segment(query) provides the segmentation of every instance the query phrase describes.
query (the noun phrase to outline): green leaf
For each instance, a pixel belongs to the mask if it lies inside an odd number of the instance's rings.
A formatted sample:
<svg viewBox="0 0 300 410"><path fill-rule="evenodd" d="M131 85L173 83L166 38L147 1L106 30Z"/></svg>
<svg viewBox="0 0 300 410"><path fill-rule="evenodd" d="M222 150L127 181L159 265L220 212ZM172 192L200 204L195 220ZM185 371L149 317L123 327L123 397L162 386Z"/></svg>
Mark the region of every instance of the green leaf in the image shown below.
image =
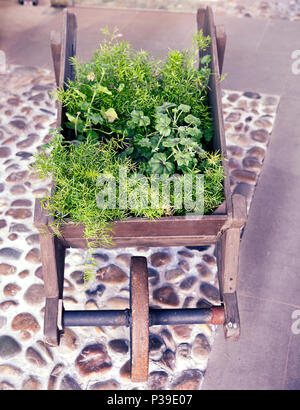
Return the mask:
<svg viewBox="0 0 300 410"><path fill-rule="evenodd" d="M162 145L165 147L173 147L177 145L181 140L178 138L168 138L162 142Z"/></svg>
<svg viewBox="0 0 300 410"><path fill-rule="evenodd" d="M187 132L191 137L200 138L201 138L202 134L201 130L196 127L191 127L193 128L187 128Z"/></svg>
<svg viewBox="0 0 300 410"><path fill-rule="evenodd" d="M97 90L100 92L110 95L112 94L111 91L108 90L108 88L103 86L99 84L97 84Z"/></svg>
<svg viewBox="0 0 300 410"><path fill-rule="evenodd" d="M147 137L140 139L137 143L139 146L147 148L151 148L151 143L149 139L150 138L145 138Z"/></svg>
<svg viewBox="0 0 300 410"><path fill-rule="evenodd" d="M200 126L201 123L200 119L196 117L191 114L190 114L188 115L184 118L184 119L186 123L191 124L196 126Z"/></svg>
<svg viewBox="0 0 300 410"><path fill-rule="evenodd" d="M128 125L131 126L145 127L149 125L150 123L150 118L144 115L145 114L141 111L133 110L131 113L131 121L128 122Z"/></svg>
<svg viewBox="0 0 300 410"><path fill-rule="evenodd" d="M94 125L101 124L103 122L103 118L100 114L96 113L92 113L94 114L90 114L88 118L89 118Z"/></svg>
<svg viewBox="0 0 300 410"><path fill-rule="evenodd" d="M109 109L103 112L103 109L101 112L103 116L109 123L113 123L117 118L118 120L118 116L114 108L109 108Z"/></svg>
<svg viewBox="0 0 300 410"><path fill-rule="evenodd" d="M175 167L173 163L169 161L167 161L167 156L163 153L155 153L149 162L149 166L150 168L152 173L157 174L170 174L174 173L175 169Z"/></svg>
<svg viewBox="0 0 300 410"><path fill-rule="evenodd" d="M155 128L161 135L165 136L169 136L171 132L171 128L169 126L170 122L171 124L171 119L165 114L159 114L159 116L157 116L156 125L155 123Z"/></svg>
<svg viewBox="0 0 300 410"><path fill-rule="evenodd" d="M184 104L180 104L178 107L178 110L185 112L189 112L191 108L189 105Z"/></svg>
<svg viewBox="0 0 300 410"><path fill-rule="evenodd" d="M200 62L202 65L209 64L211 60L211 56L209 54L205 55L205 56L201 58Z"/></svg>

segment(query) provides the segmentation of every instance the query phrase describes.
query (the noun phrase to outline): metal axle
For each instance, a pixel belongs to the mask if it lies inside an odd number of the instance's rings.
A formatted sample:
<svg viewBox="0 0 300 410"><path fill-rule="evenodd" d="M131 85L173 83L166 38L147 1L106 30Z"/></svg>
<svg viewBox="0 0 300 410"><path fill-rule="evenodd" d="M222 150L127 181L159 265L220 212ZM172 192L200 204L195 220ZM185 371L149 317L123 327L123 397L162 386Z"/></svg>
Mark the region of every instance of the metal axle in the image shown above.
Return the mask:
<svg viewBox="0 0 300 410"><path fill-rule="evenodd" d="M149 326L160 325L195 324L213 324L215 325L224 324L225 319L223 306L215 306L217 307L205 308L173 309L149 309ZM76 326L124 326L129 327L131 324L131 309L126 309L124 310L83 310L63 311L62 316L62 322L63 326L71 327Z"/></svg>

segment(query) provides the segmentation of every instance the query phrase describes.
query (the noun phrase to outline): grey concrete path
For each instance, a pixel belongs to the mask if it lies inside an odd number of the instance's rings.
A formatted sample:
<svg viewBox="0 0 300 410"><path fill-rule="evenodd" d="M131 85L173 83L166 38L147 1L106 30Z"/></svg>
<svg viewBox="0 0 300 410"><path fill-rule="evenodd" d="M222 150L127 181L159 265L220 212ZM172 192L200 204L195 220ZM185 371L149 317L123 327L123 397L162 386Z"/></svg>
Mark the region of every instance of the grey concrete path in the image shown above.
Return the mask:
<svg viewBox="0 0 300 410"><path fill-rule="evenodd" d="M224 72L229 73L223 84L223 88L279 94L281 98L274 131L252 204L246 229L243 237L240 257L239 298L242 327L242 337L239 343L228 343L224 341L222 329L218 330L205 379L203 389L300 389L300 334L292 330L292 313L300 309L300 202L300 75L293 74L291 68L292 64L291 53L300 47L300 23L237 18L221 16L216 21L225 25L228 36L228 45L225 57ZM79 30L78 39L78 54L81 59L88 58L100 39L100 28L105 25L111 27L118 26L124 37L137 46L156 53L165 53L169 47L187 47L196 28L194 13L173 13L150 11L87 9L74 9L78 17ZM1 9L0 48L6 52L9 63L51 67L49 47L49 30L60 27L61 11L44 7L12 9L8 2L3 1Z"/></svg>

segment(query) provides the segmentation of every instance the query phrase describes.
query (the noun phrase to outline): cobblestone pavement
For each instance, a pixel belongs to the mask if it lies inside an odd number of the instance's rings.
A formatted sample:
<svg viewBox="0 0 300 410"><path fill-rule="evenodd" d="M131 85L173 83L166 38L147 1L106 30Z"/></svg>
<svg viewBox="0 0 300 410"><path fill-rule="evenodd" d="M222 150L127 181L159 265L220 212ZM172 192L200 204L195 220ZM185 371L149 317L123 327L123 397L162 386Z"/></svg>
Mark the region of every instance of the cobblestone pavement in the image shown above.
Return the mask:
<svg viewBox="0 0 300 410"><path fill-rule="evenodd" d="M155 9L173 11L188 11L186 12L196 11L198 7L210 5L217 14L234 16L239 17L249 17L277 19L287 19L293 21L300 21L300 0L222 0L207 0L205 1L191 0L114 0L73 0L75 6L88 6L126 8Z"/></svg>
<svg viewBox="0 0 300 410"><path fill-rule="evenodd" d="M48 129L55 126L56 112L55 102L48 94L55 90L52 72L33 67L11 66L0 77L0 159L1 163L0 208L0 389L98 390L105 389L200 389L203 381L215 334L215 327L207 325L197 325L157 326L150 329L150 373L148 383L140 384L130 382L129 353L129 329L121 327L66 328L59 347L50 349L43 344L44 293L38 234L33 225L34 198L44 196L48 191L51 181L41 181L28 167L40 146L49 140ZM96 249L95 255L98 277L85 288L82 277L86 253L72 248L67 254L64 287L64 304L67 309L123 309L129 306L129 263L131 255L143 255L147 257L149 266L150 306L163 307L200 307L208 303L218 304L219 298L216 263L213 246L189 249L184 247L164 248L145 248L114 250ZM278 96L259 94L255 92L238 92L223 89L223 105L232 190L246 196L249 208L257 180L260 173L271 133L279 100Z"/></svg>

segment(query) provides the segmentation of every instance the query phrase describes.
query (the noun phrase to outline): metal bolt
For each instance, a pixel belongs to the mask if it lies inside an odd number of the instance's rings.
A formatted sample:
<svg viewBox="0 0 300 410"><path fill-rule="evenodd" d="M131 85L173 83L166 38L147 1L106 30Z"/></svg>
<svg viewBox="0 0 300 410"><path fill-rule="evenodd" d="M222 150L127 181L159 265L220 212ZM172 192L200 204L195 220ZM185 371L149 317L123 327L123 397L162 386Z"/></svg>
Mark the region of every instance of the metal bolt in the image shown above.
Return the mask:
<svg viewBox="0 0 300 410"><path fill-rule="evenodd" d="M227 326L228 328L232 328L233 326L232 322L228 322Z"/></svg>

